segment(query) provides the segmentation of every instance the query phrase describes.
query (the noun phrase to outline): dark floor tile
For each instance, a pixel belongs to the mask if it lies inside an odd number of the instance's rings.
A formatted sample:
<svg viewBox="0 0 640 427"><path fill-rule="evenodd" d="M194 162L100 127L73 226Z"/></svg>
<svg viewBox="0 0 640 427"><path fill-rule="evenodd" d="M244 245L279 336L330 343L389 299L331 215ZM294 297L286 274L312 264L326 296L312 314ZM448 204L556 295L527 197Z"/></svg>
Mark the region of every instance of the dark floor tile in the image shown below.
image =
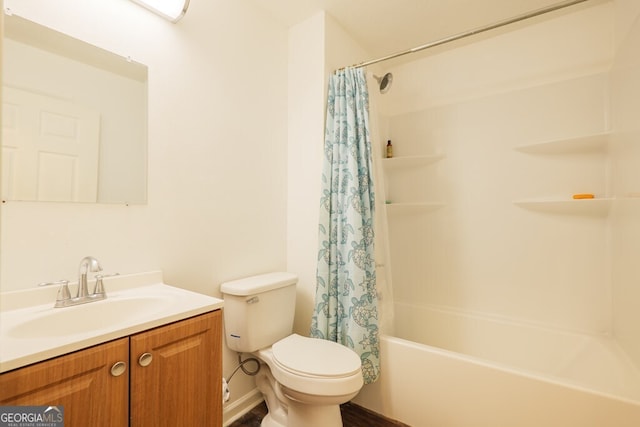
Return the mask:
<svg viewBox="0 0 640 427"><path fill-rule="evenodd" d="M367 409L347 401L347 403L341 405L341 412L344 427L409 427L404 424L394 420L389 419Z"/></svg>
<svg viewBox="0 0 640 427"><path fill-rule="evenodd" d="M344 427L410 427L401 423L381 416L358 405L349 402L340 406ZM266 403L262 402L241 418L228 427L259 427L262 419L266 415L267 411Z"/></svg>
<svg viewBox="0 0 640 427"><path fill-rule="evenodd" d="M261 421L267 413L267 408L265 402L262 402L240 418L230 425L229 427L260 427Z"/></svg>

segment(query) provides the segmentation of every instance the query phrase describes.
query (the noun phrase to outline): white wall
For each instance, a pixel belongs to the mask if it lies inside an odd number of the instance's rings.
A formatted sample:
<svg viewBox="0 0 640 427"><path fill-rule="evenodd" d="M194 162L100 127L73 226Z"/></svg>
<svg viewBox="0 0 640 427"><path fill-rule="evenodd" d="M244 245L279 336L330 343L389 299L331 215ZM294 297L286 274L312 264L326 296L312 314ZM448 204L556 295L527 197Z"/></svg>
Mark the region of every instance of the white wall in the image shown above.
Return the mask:
<svg viewBox="0 0 640 427"><path fill-rule="evenodd" d="M299 275L297 308L295 322L295 332L308 336L313 308L316 280L318 221L319 217L320 183L323 157L325 101L328 77L333 70L353 63L355 59L366 58L366 53L358 45L331 16L322 11L293 27L289 30L289 100L288 193L287 246L288 252L287 269Z"/></svg>
<svg viewBox="0 0 640 427"><path fill-rule="evenodd" d="M614 194L619 198L612 216L613 231L612 246L613 296L613 330L618 341L633 361L636 367L640 367L640 311L638 307L640 299L640 272L637 267L640 250L640 173L640 122L640 58L640 3L632 0L617 0L616 5L616 24L617 34L615 63L611 74L613 127L615 131L611 147L612 155L612 186Z"/></svg>
<svg viewBox="0 0 640 427"><path fill-rule="evenodd" d="M289 29L288 136L288 161L287 269L299 275L295 327L295 332L308 336L315 289L315 272L318 211L320 192L320 177L324 128L324 112L325 74L324 70L325 48L324 30L326 17L325 13L319 13Z"/></svg>
<svg viewBox="0 0 640 427"><path fill-rule="evenodd" d="M64 278L74 280L81 257L91 254L100 260L106 272L127 273L163 269L166 283L217 296L220 282L247 275L286 268L287 90L287 30L243 0L192 0L187 15L177 24L172 24L129 1L76 0L8 0L4 3L16 14L143 63L149 66L149 204L134 206L10 202L2 205L2 290L31 288L39 282ZM233 400L253 389L253 380L239 373L231 381ZM223 373L228 376L236 364L235 355L226 353Z"/></svg>

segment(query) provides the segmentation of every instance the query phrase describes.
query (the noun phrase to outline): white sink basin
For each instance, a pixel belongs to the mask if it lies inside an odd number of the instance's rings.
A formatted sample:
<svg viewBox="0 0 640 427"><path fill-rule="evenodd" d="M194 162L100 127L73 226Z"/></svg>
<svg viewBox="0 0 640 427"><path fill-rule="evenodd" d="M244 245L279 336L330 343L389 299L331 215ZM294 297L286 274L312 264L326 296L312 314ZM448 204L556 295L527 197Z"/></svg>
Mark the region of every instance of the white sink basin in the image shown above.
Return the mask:
<svg viewBox="0 0 640 427"><path fill-rule="evenodd" d="M223 300L164 284L160 271L133 275L116 276L105 281L106 299L70 307L54 308L56 288L41 288L2 294L0 301L0 373L118 338L124 337L156 327L222 308Z"/></svg>
<svg viewBox="0 0 640 427"><path fill-rule="evenodd" d="M37 314L7 330L7 335L19 339L48 338L90 333L102 330L107 328L139 321L143 321L169 307L172 299L167 298L148 296L150 297L130 297L108 298L103 300L65 308L53 308Z"/></svg>

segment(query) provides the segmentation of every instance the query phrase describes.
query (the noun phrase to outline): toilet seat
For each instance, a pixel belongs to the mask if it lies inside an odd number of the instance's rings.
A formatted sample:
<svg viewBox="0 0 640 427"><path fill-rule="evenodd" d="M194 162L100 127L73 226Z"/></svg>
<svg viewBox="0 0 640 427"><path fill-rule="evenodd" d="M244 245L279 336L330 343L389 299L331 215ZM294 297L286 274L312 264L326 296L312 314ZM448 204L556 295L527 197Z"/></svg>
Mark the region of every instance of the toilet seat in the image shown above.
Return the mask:
<svg viewBox="0 0 640 427"><path fill-rule="evenodd" d="M273 344L272 348L274 361L278 364L280 368L293 374L306 377L324 379L349 377L361 373L361 361L355 352L337 343L320 339L305 337L293 334Z"/></svg>
<svg viewBox="0 0 640 427"><path fill-rule="evenodd" d="M337 343L293 334L282 339L275 343L271 347L260 350L253 354L268 365L273 376L285 389L289 390L288 395L301 395L333 397L344 396L353 396L359 391L363 384L360 358L355 352Z"/></svg>

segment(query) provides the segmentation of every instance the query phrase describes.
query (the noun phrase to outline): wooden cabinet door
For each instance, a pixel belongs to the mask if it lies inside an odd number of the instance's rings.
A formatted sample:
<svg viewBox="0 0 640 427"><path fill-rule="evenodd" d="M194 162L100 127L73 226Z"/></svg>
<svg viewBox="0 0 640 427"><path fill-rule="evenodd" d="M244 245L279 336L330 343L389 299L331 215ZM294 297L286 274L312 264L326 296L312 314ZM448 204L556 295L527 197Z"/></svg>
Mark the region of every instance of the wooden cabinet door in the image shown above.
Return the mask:
<svg viewBox="0 0 640 427"><path fill-rule="evenodd" d="M130 427L221 426L222 422L221 357L222 332L221 321L221 309L213 312L198 316L138 334L130 337L131 376L130 381Z"/></svg>
<svg viewBox="0 0 640 427"><path fill-rule="evenodd" d="M125 362L128 368L129 348L129 338L120 339L11 371L0 375L0 405L4 406L33 405L64 406L64 425L70 427L98 427L107 426L118 427L127 426L129 378L127 369L119 376L112 376L111 369L116 362Z"/></svg>

